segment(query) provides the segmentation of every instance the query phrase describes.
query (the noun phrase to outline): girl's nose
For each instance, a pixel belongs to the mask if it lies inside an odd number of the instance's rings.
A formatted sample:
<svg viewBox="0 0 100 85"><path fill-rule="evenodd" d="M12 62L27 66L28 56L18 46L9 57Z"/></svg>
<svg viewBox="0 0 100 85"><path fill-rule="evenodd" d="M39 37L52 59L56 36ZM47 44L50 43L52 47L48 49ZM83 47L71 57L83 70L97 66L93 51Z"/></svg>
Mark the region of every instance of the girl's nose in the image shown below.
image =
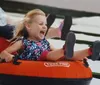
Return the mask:
<svg viewBox="0 0 100 85"><path fill-rule="evenodd" d="M45 25L43 25L43 29L47 29L47 26Z"/></svg>

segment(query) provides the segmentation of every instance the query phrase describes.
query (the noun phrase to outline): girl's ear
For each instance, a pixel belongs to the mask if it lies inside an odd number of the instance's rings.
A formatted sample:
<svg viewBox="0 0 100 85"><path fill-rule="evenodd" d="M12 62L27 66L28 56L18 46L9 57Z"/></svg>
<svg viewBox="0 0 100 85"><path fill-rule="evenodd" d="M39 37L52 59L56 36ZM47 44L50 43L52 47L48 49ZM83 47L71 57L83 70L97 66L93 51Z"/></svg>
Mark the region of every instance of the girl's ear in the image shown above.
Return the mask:
<svg viewBox="0 0 100 85"><path fill-rule="evenodd" d="M26 22L25 21L25 25L26 29L30 29L30 24Z"/></svg>

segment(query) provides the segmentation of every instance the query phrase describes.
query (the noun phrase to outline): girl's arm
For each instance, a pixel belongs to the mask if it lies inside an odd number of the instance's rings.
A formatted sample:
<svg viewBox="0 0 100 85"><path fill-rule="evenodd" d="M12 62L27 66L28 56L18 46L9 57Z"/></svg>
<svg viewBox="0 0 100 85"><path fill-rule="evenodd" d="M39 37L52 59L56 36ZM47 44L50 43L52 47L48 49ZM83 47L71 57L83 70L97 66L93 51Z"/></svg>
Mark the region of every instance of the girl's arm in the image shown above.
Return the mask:
<svg viewBox="0 0 100 85"><path fill-rule="evenodd" d="M0 57L1 59L5 59L7 63L8 62L11 61L14 56L15 55L10 54L14 52L15 52L21 48L22 46L22 41L20 40L14 43L14 44L10 46L6 49L0 53Z"/></svg>
<svg viewBox="0 0 100 85"><path fill-rule="evenodd" d="M6 49L4 50L7 51L8 53L12 53L18 51L22 46L22 40L20 40L16 42L10 46Z"/></svg>

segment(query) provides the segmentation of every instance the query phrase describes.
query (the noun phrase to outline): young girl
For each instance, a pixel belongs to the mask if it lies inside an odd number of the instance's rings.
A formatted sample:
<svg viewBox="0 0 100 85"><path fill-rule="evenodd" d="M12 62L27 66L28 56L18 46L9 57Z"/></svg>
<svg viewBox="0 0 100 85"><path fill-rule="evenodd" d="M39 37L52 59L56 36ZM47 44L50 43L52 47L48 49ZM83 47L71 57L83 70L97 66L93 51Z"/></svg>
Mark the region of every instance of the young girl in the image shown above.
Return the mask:
<svg viewBox="0 0 100 85"><path fill-rule="evenodd" d="M67 37L66 38L65 45L60 49L56 49L52 46L50 44L45 38L45 34L47 30L46 21L46 17L44 12L38 9L34 9L34 10L28 12L24 18L24 19L20 24L18 28L16 29L15 36L13 39L15 40L14 44L13 44L6 49L0 53L0 57L1 59L5 59L7 63L13 59L14 55L10 54L17 51L18 51L18 50L23 48L23 52L19 55L19 59L28 60L49 60L54 61L58 60L62 58L69 59L69 58L73 60L81 60L87 56L92 55L92 59L94 60L99 58L99 56L98 54L100 51L98 48L100 46L100 42L98 41L94 42L93 46L94 47L83 50L74 52L74 56L73 54L73 50L75 42L75 36L73 32L68 33Z"/></svg>

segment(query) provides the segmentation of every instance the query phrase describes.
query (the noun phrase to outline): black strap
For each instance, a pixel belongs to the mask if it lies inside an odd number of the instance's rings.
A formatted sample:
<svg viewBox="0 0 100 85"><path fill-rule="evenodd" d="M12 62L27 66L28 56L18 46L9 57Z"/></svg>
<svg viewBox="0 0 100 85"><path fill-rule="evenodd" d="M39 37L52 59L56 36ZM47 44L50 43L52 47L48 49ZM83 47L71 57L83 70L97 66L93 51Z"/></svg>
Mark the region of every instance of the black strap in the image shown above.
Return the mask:
<svg viewBox="0 0 100 85"><path fill-rule="evenodd" d="M89 65L86 59L83 59L84 65L85 67L89 67Z"/></svg>
<svg viewBox="0 0 100 85"><path fill-rule="evenodd" d="M13 57L13 63L14 65L18 65L22 62L18 62L19 55L15 55L15 57Z"/></svg>
<svg viewBox="0 0 100 85"><path fill-rule="evenodd" d="M50 14L47 18L47 31L45 35L46 36L50 27L53 23L56 17L56 15Z"/></svg>
<svg viewBox="0 0 100 85"><path fill-rule="evenodd" d="M72 23L72 17L70 16L65 16L64 23L63 27L61 31L61 40L65 40L67 35L70 30Z"/></svg>

